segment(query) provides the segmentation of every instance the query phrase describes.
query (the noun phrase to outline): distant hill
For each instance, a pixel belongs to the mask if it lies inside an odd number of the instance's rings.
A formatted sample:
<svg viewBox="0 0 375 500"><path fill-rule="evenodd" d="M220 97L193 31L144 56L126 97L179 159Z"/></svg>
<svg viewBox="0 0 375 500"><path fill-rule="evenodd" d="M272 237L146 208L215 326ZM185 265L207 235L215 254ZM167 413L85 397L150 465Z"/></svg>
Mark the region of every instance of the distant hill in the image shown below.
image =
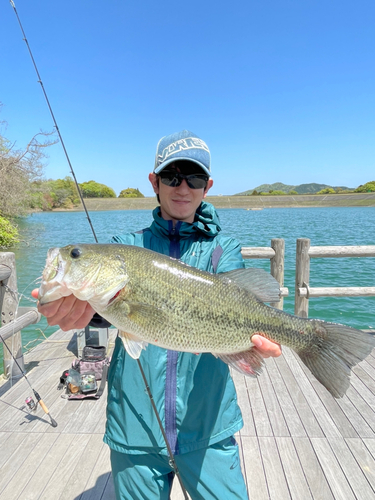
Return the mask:
<svg viewBox="0 0 375 500"><path fill-rule="evenodd" d="M234 196L242 196L251 195L255 189L258 193L263 192L269 192L270 190L277 191L275 190L282 191L288 193L292 190L296 191L299 194L312 194L316 193L325 188L341 189L345 190L352 189L344 186L332 186L324 184L313 183L297 185L287 185L280 182L278 182L271 184L263 184L243 192L235 194Z"/></svg>

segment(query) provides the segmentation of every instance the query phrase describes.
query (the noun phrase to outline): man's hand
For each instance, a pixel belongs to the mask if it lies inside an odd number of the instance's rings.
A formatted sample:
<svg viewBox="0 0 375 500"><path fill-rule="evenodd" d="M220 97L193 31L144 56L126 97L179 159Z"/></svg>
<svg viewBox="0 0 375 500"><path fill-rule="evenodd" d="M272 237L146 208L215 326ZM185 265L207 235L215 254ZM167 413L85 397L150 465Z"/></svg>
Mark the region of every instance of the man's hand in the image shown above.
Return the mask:
<svg viewBox="0 0 375 500"><path fill-rule="evenodd" d="M77 299L74 295L70 295L43 305L38 304L38 309L40 313L46 317L49 325L58 325L64 332L72 329L80 329L87 326L94 314L94 310L92 308L87 302ZM38 298L38 289L34 289L31 294L34 298Z"/></svg>
<svg viewBox="0 0 375 500"><path fill-rule="evenodd" d="M260 335L256 334L252 336L251 340L254 345L256 349L263 358L273 357L277 357L281 355L282 351L280 345L271 341Z"/></svg>

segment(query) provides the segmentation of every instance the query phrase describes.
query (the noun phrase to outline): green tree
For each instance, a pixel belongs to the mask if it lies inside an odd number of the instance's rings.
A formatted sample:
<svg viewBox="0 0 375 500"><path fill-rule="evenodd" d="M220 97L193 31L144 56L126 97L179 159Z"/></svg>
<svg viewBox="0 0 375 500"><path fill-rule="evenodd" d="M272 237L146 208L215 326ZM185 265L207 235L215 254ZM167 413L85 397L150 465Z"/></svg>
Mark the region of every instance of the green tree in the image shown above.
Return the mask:
<svg viewBox="0 0 375 500"><path fill-rule="evenodd" d="M294 190L291 190L287 193L290 195L298 195L298 192Z"/></svg>
<svg viewBox="0 0 375 500"><path fill-rule="evenodd" d="M0 248L7 248L14 245L19 242L19 238L18 231L17 227L11 223L11 222L0 215Z"/></svg>
<svg viewBox="0 0 375 500"><path fill-rule="evenodd" d="M79 184L82 194L84 198L115 198L116 195L113 189L103 184L98 183L92 180Z"/></svg>
<svg viewBox="0 0 375 500"><path fill-rule="evenodd" d="M73 180L70 176L67 176L63 179L40 181L35 181L30 185L31 199L31 208L37 208L41 210L46 211L56 208L72 208L78 204L80 200L76 186Z"/></svg>
<svg viewBox="0 0 375 500"><path fill-rule="evenodd" d="M129 188L122 190L119 195L119 198L144 198L144 195L140 192L138 188Z"/></svg>
<svg viewBox="0 0 375 500"><path fill-rule="evenodd" d="M371 192L375 192L375 181L370 181L363 185L361 185L354 190L355 193L362 193Z"/></svg>
<svg viewBox="0 0 375 500"><path fill-rule="evenodd" d="M332 188L326 187L328 188L325 188L316 193L317 194L323 195L324 194L334 194L336 193L334 189Z"/></svg>

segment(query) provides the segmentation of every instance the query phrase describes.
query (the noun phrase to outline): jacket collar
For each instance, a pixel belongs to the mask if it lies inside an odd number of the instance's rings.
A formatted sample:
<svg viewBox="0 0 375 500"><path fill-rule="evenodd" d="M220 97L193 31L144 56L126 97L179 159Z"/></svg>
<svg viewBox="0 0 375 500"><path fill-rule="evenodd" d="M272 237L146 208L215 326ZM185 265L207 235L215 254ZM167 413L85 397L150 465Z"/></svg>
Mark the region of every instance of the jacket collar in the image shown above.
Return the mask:
<svg viewBox="0 0 375 500"><path fill-rule="evenodd" d="M179 222L176 226L174 231L172 231L172 224L161 217L160 211L160 207L156 207L153 212L153 216L154 220L150 227L151 231L156 235L169 238L178 235L180 239L189 238L195 234L205 235L207 237L215 237L221 230L218 214L212 204L202 201L195 214L195 220L193 223Z"/></svg>

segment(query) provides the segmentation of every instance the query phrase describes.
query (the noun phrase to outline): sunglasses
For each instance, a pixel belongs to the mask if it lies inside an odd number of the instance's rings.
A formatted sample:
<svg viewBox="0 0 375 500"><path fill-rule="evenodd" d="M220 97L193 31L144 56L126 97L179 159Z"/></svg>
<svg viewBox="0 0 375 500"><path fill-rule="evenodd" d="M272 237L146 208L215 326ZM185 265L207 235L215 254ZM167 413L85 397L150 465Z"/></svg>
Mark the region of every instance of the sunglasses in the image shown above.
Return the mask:
<svg viewBox="0 0 375 500"><path fill-rule="evenodd" d="M158 174L162 183L170 187L176 187L180 186L183 180L186 180L188 187L192 189L199 189L206 188L209 179L207 175L203 174L193 174L185 175L178 172L163 171Z"/></svg>

